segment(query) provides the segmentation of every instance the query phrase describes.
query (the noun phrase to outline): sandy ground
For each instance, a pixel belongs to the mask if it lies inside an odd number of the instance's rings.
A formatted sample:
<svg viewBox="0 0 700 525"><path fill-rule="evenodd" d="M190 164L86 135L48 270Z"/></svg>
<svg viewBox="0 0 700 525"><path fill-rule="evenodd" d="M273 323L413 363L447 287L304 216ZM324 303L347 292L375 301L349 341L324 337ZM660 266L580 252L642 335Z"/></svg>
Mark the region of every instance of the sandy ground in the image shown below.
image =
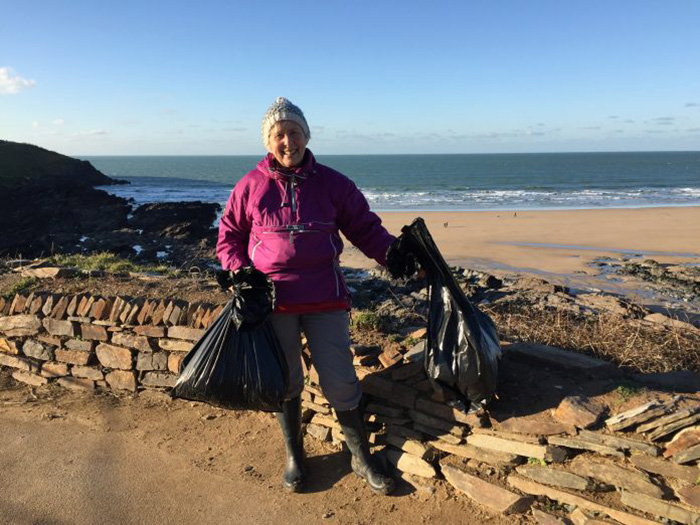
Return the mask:
<svg viewBox="0 0 700 525"><path fill-rule="evenodd" d="M34 396L26 386L0 386L0 523L18 525L44 523L60 525L106 523L133 524L198 523L202 524L249 523L406 523L472 523L511 524L523 522L521 517L494 517L438 483L433 493L402 483L394 496L376 496L349 469L349 456L310 438L305 439L311 483L307 494L288 494L279 487L284 455L279 427L271 414L225 411L202 404L170 399L158 393L146 392L139 396L116 398L110 394L100 395L74 393L62 389L41 387Z"/></svg>
<svg viewBox="0 0 700 525"><path fill-rule="evenodd" d="M474 268L539 273L564 274L590 270L588 264L596 258L605 255L614 256L639 254L663 262L686 263L700 263L700 207L553 211L443 212L412 213L408 212L386 212L380 214L384 224L391 233L398 235L403 225L409 224L417 215L423 217L443 256L451 263ZM355 249L348 249L342 263L352 267L370 267L374 264Z"/></svg>

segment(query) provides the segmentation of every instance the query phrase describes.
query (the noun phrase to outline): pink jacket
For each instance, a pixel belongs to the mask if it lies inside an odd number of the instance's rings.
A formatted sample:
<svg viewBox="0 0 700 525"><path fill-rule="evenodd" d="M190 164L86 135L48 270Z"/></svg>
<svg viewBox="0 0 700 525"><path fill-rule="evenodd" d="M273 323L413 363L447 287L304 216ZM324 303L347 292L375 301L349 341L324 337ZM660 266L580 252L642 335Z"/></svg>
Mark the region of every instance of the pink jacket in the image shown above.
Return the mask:
<svg viewBox="0 0 700 525"><path fill-rule="evenodd" d="M395 238L381 225L381 219L370 210L365 198L352 181L340 173L316 162L311 151L307 150L303 166L290 171L279 171L271 154L259 162L256 168L243 177L233 189L220 222L217 247L217 255L224 269L232 270L253 264L259 270L269 275L275 284L278 306L289 307L295 305L337 302L350 299L340 268L339 259L343 246L339 231L365 254L382 265L386 264L386 251Z"/></svg>

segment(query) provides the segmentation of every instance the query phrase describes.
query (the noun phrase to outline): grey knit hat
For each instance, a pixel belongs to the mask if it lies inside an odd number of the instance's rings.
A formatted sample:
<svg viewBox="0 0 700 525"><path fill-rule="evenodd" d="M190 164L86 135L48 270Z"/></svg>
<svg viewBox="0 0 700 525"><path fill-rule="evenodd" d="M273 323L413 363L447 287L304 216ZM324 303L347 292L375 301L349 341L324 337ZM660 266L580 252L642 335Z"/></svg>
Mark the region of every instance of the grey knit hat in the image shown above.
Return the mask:
<svg viewBox="0 0 700 525"><path fill-rule="evenodd" d="M310 132L308 124L301 109L292 103L287 99L283 97L278 97L268 110L265 115L262 122L262 137L265 147L269 150L268 144L270 132L275 123L285 120L296 122L302 129L307 138L310 139Z"/></svg>

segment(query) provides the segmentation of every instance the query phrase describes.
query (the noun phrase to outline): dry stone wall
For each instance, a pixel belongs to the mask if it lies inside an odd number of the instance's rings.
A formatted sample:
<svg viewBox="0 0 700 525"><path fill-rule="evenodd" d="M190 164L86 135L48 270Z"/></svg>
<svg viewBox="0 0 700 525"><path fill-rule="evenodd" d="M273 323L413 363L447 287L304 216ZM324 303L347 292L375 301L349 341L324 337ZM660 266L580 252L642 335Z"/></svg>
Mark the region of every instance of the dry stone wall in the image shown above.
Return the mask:
<svg viewBox="0 0 700 525"><path fill-rule="evenodd" d="M120 297L101 297L88 294L68 295L39 293L27 295L17 294L10 300L0 298L0 365L14 369L12 375L16 380L35 386L55 382L66 388L92 390L97 388L136 392L138 388L168 388L174 385L183 358L222 309L223 305L200 303L191 304L174 300L149 300Z"/></svg>

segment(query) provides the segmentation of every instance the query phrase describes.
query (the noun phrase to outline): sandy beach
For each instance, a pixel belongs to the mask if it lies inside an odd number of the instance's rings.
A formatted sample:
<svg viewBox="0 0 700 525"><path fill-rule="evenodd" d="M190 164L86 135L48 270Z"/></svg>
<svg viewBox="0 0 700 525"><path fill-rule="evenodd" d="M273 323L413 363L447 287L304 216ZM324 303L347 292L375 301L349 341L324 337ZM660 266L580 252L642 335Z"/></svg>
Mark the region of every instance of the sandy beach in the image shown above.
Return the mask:
<svg viewBox="0 0 700 525"><path fill-rule="evenodd" d="M496 273L522 273L545 274L555 280L569 278L573 275L594 275L598 271L590 264L597 258L603 256L641 256L670 264L700 263L700 207L549 211L427 212L384 212L380 214L385 225L391 233L399 235L402 225L409 224L417 215L424 218L439 248L449 263ZM375 265L355 249L350 248L344 254L343 264L350 267L367 268Z"/></svg>

